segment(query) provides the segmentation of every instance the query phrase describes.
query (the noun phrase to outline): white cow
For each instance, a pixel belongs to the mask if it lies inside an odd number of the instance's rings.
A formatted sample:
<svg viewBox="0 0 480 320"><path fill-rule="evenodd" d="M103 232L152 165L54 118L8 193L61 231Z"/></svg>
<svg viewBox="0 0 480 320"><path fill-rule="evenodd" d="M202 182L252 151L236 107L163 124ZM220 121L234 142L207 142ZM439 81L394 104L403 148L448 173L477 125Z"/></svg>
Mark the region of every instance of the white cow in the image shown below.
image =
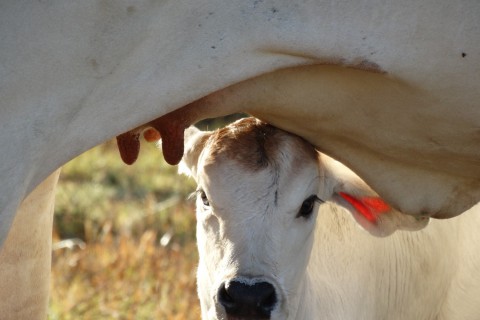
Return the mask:
<svg viewBox="0 0 480 320"><path fill-rule="evenodd" d="M165 156L172 163L178 162L183 154L183 129L196 120L242 110L304 137L323 151L347 164L392 205L401 211L416 216L453 217L472 207L480 198L480 106L480 2L473 0L344 1L310 0L299 2L287 0L76 0L53 1L3 0L0 5L0 217L0 244L4 243L21 202L38 186L37 194L46 194L47 187L39 184L64 163L86 150L119 134L119 146L124 159L132 163L138 152L138 130L123 133L146 124L156 127L162 134ZM15 317L25 304L13 302L0 312ZM0 290L0 301L6 301L15 288L7 287ZM18 269L27 268L31 252L18 261ZM44 255L39 264L48 265L50 256ZM36 198L39 203L54 200L45 196ZM50 213L39 205L39 215ZM32 225L25 228L34 229L35 220L27 220Z"/></svg>
<svg viewBox="0 0 480 320"><path fill-rule="evenodd" d="M184 170L197 180L197 236L200 261L198 268L198 289L203 319L357 319L475 320L480 318L480 277L477 272L480 267L480 206L458 218L447 221L432 220L426 228L426 221L406 220L392 210L347 168L324 154L317 154L312 145L301 139L250 117L215 132L202 132L190 128L186 143ZM348 212L332 203L322 204L326 199L346 207L360 223L371 232L385 231L391 225L425 228L416 232L399 231L386 238L375 238L362 230Z"/></svg>

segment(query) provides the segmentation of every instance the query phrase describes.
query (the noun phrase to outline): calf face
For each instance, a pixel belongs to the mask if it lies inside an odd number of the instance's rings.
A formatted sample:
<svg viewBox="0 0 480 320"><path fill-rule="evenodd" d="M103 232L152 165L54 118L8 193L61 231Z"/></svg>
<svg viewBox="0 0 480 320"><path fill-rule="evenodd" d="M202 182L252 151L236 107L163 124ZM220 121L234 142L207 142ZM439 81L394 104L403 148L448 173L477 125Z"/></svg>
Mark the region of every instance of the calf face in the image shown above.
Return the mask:
<svg viewBox="0 0 480 320"><path fill-rule="evenodd" d="M196 149L191 144L185 160L197 182L197 239L200 259L198 271L198 287L204 318L235 318L264 319L276 314L286 316L291 295L297 291L308 262L309 255L313 242L313 233L321 178L317 163L317 154L311 146L299 138L291 136L250 118L214 134L196 132Z"/></svg>
<svg viewBox="0 0 480 320"><path fill-rule="evenodd" d="M358 221L371 232L387 233L401 226L423 226L419 223L397 217L388 205L375 196L367 186L350 171L332 159L317 153L313 147L302 139L251 118L242 120L216 132L201 132L192 128L187 131L183 170L194 177L197 183L197 240L200 260L198 270L198 290L204 319L286 319L299 304L301 288L304 284L305 274L314 240L313 233L319 204L325 200L333 200L351 209Z"/></svg>

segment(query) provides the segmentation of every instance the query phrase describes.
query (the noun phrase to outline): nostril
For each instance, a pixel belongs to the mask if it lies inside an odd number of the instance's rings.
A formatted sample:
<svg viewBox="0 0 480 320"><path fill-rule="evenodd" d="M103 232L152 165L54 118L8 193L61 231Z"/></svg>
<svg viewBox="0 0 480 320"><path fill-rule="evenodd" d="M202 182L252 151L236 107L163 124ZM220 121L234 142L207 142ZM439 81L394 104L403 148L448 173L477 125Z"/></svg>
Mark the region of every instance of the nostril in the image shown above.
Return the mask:
<svg viewBox="0 0 480 320"><path fill-rule="evenodd" d="M265 294L265 298L260 302L259 307L263 309L265 313L266 312L270 313L274 308L277 302L276 292L275 291L274 287L269 284L268 285L270 286L266 288Z"/></svg>
<svg viewBox="0 0 480 320"><path fill-rule="evenodd" d="M235 305L234 299L229 295L225 286L225 284L222 284L219 289L218 294L218 298L220 303L226 308L233 308Z"/></svg>
<svg viewBox="0 0 480 320"><path fill-rule="evenodd" d="M232 281L221 285L218 291L218 302L224 307L227 314L235 316L248 317L254 317L269 318L277 303L277 298L274 286L267 282L259 282L252 284L247 284L244 282L236 281Z"/></svg>

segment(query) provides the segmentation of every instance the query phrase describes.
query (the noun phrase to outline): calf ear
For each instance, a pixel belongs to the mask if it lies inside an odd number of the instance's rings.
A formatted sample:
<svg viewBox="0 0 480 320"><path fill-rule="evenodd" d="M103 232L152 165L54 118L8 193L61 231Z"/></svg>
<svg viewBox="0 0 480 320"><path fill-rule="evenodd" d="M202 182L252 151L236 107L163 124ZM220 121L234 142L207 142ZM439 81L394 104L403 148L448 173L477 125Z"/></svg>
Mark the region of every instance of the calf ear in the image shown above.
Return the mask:
<svg viewBox="0 0 480 320"><path fill-rule="evenodd" d="M325 181L325 186L332 194L331 200L350 211L357 222L372 235L379 237L384 237L389 235L398 230L408 230L413 231L422 229L427 225L429 220L427 217L418 218L404 214L393 208L376 193L359 177L349 169L339 162L321 153L320 158L321 170L324 171Z"/></svg>
<svg viewBox="0 0 480 320"><path fill-rule="evenodd" d="M202 131L193 126L190 126L185 130L184 135L184 152L183 157L179 165L179 173L184 174L191 176L196 179L198 159L204 147L206 142L210 136L212 132L210 131Z"/></svg>

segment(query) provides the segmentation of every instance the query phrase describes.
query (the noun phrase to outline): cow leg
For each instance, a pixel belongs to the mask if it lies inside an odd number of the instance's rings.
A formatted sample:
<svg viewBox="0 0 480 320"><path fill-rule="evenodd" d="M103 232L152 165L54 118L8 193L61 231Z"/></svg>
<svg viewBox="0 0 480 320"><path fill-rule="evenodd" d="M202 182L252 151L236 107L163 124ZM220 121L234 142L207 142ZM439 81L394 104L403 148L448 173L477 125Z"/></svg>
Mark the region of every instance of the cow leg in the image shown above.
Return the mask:
<svg viewBox="0 0 480 320"><path fill-rule="evenodd" d="M0 318L8 320L39 319L44 320L47 316L50 281L51 257L52 225L55 194L55 189L61 169L58 169L33 190L27 198L22 202L3 247L0 251Z"/></svg>

